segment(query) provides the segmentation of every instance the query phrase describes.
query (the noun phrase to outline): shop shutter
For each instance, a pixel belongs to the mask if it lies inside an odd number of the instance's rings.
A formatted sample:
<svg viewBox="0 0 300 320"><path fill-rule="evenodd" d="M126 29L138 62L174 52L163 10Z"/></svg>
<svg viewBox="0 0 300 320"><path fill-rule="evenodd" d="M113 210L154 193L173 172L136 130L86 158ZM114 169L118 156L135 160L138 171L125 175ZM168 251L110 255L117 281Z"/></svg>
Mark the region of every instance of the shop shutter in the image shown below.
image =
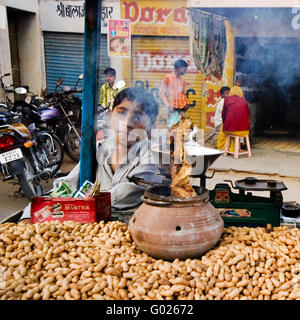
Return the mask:
<svg viewBox="0 0 300 320"><path fill-rule="evenodd" d="M174 69L174 62L181 58L188 62L190 64L191 62L189 50L189 37L144 37L134 36L132 39L132 77L131 81L132 85L144 87L146 89L151 91L156 98L158 98L158 93L161 81L166 74L172 72ZM199 128L203 128L205 123L205 116L202 104L203 75L197 69L193 63L192 63L184 77L187 84L187 89L189 96L189 102L194 105L187 111L186 115L191 118L194 124ZM160 110L160 116L166 117L166 109L161 107Z"/></svg>
<svg viewBox="0 0 300 320"><path fill-rule="evenodd" d="M84 38L83 34L75 33L64 33L44 32L44 42L45 58L46 70L47 92L53 92L55 89L57 79L60 78L64 79L63 85L74 87L79 75L83 73L84 53ZM107 39L106 35L101 35L101 46L100 50L101 56L99 68L99 88L105 82L104 69L110 65L110 61L107 52ZM99 93L100 95L100 88Z"/></svg>

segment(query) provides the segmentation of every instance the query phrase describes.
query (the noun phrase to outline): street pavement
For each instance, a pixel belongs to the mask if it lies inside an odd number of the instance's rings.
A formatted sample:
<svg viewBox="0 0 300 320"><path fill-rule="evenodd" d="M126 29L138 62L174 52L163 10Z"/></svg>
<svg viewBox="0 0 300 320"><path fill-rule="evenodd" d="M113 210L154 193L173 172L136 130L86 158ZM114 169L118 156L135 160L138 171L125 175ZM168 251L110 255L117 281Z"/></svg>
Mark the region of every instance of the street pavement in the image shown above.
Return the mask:
<svg viewBox="0 0 300 320"><path fill-rule="evenodd" d="M207 176L211 176L214 170L216 175L211 179L207 179L207 189L213 189L216 183L224 182L225 179L234 181L243 179L250 176L260 179L270 179L280 181L286 185L287 189L282 192L284 202L296 202L300 203L300 152L286 152L275 150L255 148L252 148L252 157L249 158L248 155L241 155L238 159L234 159L232 154L227 156L222 155L212 164L207 172ZM254 195L262 196L266 196L269 192L263 192L253 192Z"/></svg>
<svg viewBox="0 0 300 320"><path fill-rule="evenodd" d="M249 158L248 155L241 155L238 159L234 159L232 155L225 156L223 155L218 158L213 164L210 168L216 170L220 171L224 171L233 170L241 172L248 172L257 174L280 175L278 176L300 178L300 153L296 152L288 152L273 150L266 149L252 148L252 157Z"/></svg>

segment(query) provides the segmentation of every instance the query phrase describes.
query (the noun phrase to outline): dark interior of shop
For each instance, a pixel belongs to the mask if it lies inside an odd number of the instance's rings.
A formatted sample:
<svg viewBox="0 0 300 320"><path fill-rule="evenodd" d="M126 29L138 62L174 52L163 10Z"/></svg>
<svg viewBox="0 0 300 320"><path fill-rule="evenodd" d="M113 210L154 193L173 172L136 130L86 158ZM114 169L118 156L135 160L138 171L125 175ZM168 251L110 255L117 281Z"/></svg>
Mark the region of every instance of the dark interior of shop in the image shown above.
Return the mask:
<svg viewBox="0 0 300 320"><path fill-rule="evenodd" d="M236 60L236 78L241 78L241 85L244 90L246 98L250 105L256 104L256 112L254 129L256 135L266 134L271 131L289 135L294 136L299 135L300 113L300 66L297 55L300 53L300 41L296 39L270 38L272 39L260 38L236 38L235 44Z"/></svg>
<svg viewBox="0 0 300 320"><path fill-rule="evenodd" d="M251 109L255 109L252 113L252 126L253 130L252 135L257 136L274 136L279 135L294 138L300 138L300 65L299 61L300 43L299 31L295 33L295 37L288 37L281 33L280 30L274 31L275 35L268 37L262 29L255 29L255 25L254 20L258 21L265 20L267 24L276 21L277 25L291 25L291 12L292 8L200 8L204 11L210 12L225 17L231 22L235 29L239 28L241 23L248 26L250 33L258 34L254 36L235 36L235 81L241 80L241 86Z"/></svg>

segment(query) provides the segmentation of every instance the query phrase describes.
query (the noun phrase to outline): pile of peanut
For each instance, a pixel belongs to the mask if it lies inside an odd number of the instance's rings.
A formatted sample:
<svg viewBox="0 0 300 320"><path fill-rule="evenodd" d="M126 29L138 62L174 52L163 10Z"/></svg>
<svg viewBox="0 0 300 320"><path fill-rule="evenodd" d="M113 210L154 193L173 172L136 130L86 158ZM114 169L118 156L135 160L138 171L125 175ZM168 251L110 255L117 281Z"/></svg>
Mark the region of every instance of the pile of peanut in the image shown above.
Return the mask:
<svg viewBox="0 0 300 320"><path fill-rule="evenodd" d="M295 228L278 227L268 234L264 228L225 228L219 243L214 248L198 259L192 259L168 261L153 258L140 251L132 240L126 224L118 221L104 223L82 224L70 221L61 223L53 221L31 225L8 223L0 225L0 300L11 299L95 299L99 300L124 299L161 299L240 300L250 300L254 299L265 300L300 299L300 281L299 277L300 267L300 230Z"/></svg>

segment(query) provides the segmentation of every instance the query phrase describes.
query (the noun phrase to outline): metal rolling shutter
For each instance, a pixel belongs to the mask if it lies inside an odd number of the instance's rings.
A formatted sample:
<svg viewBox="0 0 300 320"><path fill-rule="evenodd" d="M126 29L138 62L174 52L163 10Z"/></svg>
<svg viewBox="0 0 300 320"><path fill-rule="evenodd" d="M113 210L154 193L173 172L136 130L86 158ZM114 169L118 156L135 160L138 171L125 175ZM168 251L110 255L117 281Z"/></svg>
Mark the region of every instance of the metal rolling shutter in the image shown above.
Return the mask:
<svg viewBox="0 0 300 320"><path fill-rule="evenodd" d="M132 85L141 86L152 92L154 96L158 98L158 91L162 80L165 75L174 70L174 63L177 59L184 58L188 63L190 58L189 47L189 37L140 37L136 36L132 38ZM196 68L188 68L184 78L187 83L187 90L189 94L189 102L195 104L187 111L186 115L191 118L194 124L199 128L203 128L203 124L205 116L202 106L202 98L203 76ZM160 116L166 117L166 112L165 108L160 108Z"/></svg>
<svg viewBox="0 0 300 320"><path fill-rule="evenodd" d="M44 43L45 57L46 71L47 91L52 93L55 89L57 78L61 78L65 81L62 84L72 86L73 88L79 75L83 72L84 50L84 38L83 34L75 33L62 33L44 32ZM104 69L110 65L110 61L107 52L107 39L106 35L101 35L101 58L99 68L99 88L105 82L104 73L103 75Z"/></svg>

